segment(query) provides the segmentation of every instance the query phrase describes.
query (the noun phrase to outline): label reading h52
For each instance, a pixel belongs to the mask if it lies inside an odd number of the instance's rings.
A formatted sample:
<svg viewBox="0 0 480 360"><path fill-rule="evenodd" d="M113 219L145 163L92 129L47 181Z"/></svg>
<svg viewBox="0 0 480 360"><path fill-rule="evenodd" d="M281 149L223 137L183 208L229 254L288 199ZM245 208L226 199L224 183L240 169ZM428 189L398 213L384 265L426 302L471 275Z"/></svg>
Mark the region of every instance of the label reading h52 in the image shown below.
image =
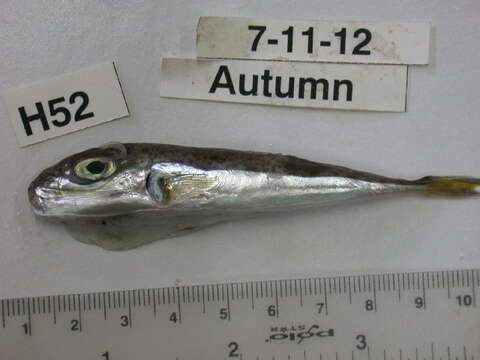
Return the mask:
<svg viewBox="0 0 480 360"><path fill-rule="evenodd" d="M198 57L209 58L223 58L331 62L362 63L406 64L428 64L430 25L425 23L394 23L343 21L293 21L247 18L203 17L199 21L197 32L197 47Z"/></svg>
<svg viewBox="0 0 480 360"><path fill-rule="evenodd" d="M16 134L21 146L25 146L48 139L129 115L128 109L122 92L116 71L113 63L104 63L95 66L89 67L73 73L63 75L24 87L11 90L5 94L5 98Z"/></svg>

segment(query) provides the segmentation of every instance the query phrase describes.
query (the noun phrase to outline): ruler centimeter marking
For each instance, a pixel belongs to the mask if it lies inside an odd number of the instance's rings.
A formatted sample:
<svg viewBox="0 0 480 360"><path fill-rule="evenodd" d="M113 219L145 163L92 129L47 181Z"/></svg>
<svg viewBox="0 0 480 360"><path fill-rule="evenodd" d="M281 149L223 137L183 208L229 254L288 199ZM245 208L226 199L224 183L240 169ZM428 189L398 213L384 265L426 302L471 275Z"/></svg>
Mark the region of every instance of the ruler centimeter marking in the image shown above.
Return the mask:
<svg viewBox="0 0 480 360"><path fill-rule="evenodd" d="M60 356L65 351L74 349L79 344L71 334L82 333L83 341L92 346L93 359L121 360L131 358L129 351L136 348L138 356L148 358L155 347L155 340L134 343L126 329L151 335L158 332L156 352L166 359L185 360L203 358L202 349L208 359L277 360L283 359L368 360L382 358L387 360L480 360L480 312L477 308L477 293L480 286L480 269L462 270L359 275L279 280L269 280L147 289L107 291L103 292L7 299L1 299L0 357L22 353L18 358L64 358L77 359L76 355L71 353ZM62 340L63 347L48 348L48 334ZM450 331L437 331L441 326L449 327ZM37 338L36 342L29 342L26 338ZM59 357L41 356L54 353ZM200 350L192 349L194 343ZM98 347L103 341L106 346Z"/></svg>

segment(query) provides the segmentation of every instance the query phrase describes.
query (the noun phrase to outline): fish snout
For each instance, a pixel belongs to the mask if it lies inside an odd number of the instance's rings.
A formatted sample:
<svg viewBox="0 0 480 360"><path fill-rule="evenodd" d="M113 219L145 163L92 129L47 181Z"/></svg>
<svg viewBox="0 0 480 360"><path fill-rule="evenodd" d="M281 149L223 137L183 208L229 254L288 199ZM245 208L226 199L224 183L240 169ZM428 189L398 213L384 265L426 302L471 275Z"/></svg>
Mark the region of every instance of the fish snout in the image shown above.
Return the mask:
<svg viewBox="0 0 480 360"><path fill-rule="evenodd" d="M28 188L28 195L29 201L36 215L44 216L48 216L52 201L53 200L58 197L58 191L59 191L56 187L56 181L54 175L55 174L43 172L36 178L31 182Z"/></svg>
<svg viewBox="0 0 480 360"><path fill-rule="evenodd" d="M28 195L29 201L32 207L35 214L40 215L44 215L46 212L46 207L42 197L40 194L40 189L39 184L35 181L34 181L29 185L28 190Z"/></svg>

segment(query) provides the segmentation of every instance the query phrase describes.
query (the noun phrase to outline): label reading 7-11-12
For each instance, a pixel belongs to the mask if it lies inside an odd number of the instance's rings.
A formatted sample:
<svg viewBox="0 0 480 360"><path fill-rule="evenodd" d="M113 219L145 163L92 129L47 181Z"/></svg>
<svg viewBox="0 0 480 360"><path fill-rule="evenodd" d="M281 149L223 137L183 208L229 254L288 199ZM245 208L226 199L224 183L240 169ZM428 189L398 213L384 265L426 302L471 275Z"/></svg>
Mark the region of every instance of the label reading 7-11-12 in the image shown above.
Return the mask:
<svg viewBox="0 0 480 360"><path fill-rule="evenodd" d="M198 57L207 58L221 58L331 62L400 64L427 64L429 55L429 43L430 25L425 23L395 23L340 21L292 21L246 18L202 17L199 21L197 32L197 49Z"/></svg>

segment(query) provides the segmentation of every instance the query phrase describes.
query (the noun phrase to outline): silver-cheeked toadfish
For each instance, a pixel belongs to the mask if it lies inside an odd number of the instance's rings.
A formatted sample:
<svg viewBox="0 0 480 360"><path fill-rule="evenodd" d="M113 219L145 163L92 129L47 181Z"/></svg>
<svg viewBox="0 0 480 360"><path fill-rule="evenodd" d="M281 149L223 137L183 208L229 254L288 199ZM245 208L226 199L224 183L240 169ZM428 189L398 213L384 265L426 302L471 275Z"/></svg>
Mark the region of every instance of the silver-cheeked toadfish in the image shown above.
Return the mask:
<svg viewBox="0 0 480 360"><path fill-rule="evenodd" d="M438 194L461 196L480 194L480 179L464 177L424 177L414 181L386 177L338 166L313 162L295 157L278 154L240 151L214 148L198 148L160 144L138 143L112 143L70 156L42 172L30 185L28 192L31 205L37 215L58 219L65 223L70 233L78 240L113 250L125 250L156 240L186 234L217 223L239 219L264 213L271 213L338 203L349 199L366 198L375 198L380 195L400 193Z"/></svg>

